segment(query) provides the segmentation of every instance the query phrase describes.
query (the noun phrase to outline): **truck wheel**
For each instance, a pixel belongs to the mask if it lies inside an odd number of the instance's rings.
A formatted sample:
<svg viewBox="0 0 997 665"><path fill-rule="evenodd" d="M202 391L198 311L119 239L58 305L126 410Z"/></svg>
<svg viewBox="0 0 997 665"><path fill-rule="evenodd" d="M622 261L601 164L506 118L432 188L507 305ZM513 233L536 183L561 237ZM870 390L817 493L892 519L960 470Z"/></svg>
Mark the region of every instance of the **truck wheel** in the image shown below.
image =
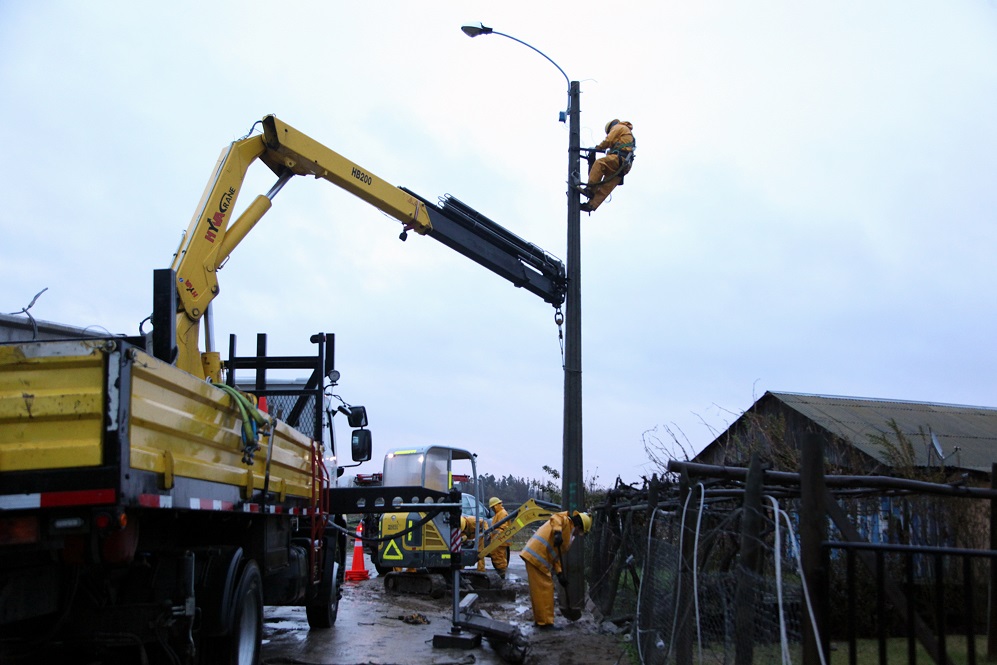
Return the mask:
<svg viewBox="0 0 997 665"><path fill-rule="evenodd" d="M206 658L202 662L223 665L259 665L261 653L263 617L262 577L258 566L255 561L250 560L244 567L232 601L233 611L231 630L227 635L211 638L205 646Z"/></svg>
<svg viewBox="0 0 997 665"><path fill-rule="evenodd" d="M306 605L306 615L310 629L327 629L333 626L338 616L338 607L345 575L345 561L341 561L336 552L330 550L328 544L323 569L323 578L315 598ZM336 541L330 539L327 543L335 544Z"/></svg>

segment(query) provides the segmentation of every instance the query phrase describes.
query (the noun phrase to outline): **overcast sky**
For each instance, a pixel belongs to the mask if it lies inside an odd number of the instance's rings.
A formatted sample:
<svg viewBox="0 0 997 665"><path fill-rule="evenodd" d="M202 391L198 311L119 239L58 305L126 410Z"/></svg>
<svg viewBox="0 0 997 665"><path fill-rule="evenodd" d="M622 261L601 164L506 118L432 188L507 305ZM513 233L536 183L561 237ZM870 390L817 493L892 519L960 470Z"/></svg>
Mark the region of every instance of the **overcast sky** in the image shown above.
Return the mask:
<svg viewBox="0 0 997 665"><path fill-rule="evenodd" d="M623 3L427 2L77 2L0 0L0 119L4 147L0 188L0 313L16 312L47 287L32 311L35 318L132 334L151 311L152 269L168 266L221 150L269 112L386 180L432 200L449 193L557 257L565 258L567 126L557 121L567 102L566 79L537 53L501 36L466 38L459 26L479 22L536 46L581 84L582 145L595 145L612 117L632 121L638 146L635 168L610 201L582 221L584 474L605 486L653 473L643 446L647 437L669 444L672 431L690 454L702 448L767 390L997 406L994 251L997 246L997 4L986 0L795 2L647 2L627 11ZM542 465L561 468L564 376L553 308L436 242L413 234L402 244L398 223L329 183L298 178L279 192L273 209L220 271L215 336L220 344L233 332L247 349L266 331L272 353L310 353L309 334L335 332L341 396L369 407L376 459L358 470L376 472L387 448L442 443L477 451L479 472L540 478ZM243 206L272 185L274 175L259 164L240 200Z"/></svg>

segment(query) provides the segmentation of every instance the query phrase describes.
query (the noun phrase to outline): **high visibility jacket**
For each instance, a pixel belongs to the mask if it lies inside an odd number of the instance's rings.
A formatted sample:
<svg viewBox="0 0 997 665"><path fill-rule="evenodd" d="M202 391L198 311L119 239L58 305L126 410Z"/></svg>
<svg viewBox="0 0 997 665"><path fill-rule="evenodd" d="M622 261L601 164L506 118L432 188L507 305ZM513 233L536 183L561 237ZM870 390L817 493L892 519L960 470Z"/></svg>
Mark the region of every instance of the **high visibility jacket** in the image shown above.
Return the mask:
<svg viewBox="0 0 997 665"><path fill-rule="evenodd" d="M478 532L482 531L487 528L487 521L482 518L478 518L461 515L460 522L461 536L461 540L464 541L474 538L476 524L478 527Z"/></svg>
<svg viewBox="0 0 997 665"><path fill-rule="evenodd" d="M547 571L554 575L562 572L562 558L571 547L574 525L567 512L560 512L552 515L547 522L540 527L530 539L521 553L521 557L527 562ZM561 542L560 546L555 545L555 537L556 533L561 533Z"/></svg>
<svg viewBox="0 0 997 665"><path fill-rule="evenodd" d="M493 525L497 524L507 517L508 517L508 513L506 509L499 503L499 507L492 518L492 523ZM504 532L511 525L506 524L498 528L498 533Z"/></svg>
<svg viewBox="0 0 997 665"><path fill-rule="evenodd" d="M635 147L635 141L632 133L633 125L628 121L622 121L612 127L604 140L596 146L596 150L608 150L612 153L627 152L633 151Z"/></svg>

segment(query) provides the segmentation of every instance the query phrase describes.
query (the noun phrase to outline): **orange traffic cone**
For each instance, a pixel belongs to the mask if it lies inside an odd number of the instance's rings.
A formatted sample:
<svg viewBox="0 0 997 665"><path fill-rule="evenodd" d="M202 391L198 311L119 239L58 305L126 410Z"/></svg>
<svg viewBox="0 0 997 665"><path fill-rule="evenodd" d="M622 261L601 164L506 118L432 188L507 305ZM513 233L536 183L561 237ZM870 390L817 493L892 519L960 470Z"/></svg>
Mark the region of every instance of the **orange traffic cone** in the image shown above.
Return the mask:
<svg viewBox="0 0 997 665"><path fill-rule="evenodd" d="M369 574L365 566L363 546L362 542L363 524L361 521L357 526L352 565L351 569L345 573L345 581L360 581L369 579Z"/></svg>

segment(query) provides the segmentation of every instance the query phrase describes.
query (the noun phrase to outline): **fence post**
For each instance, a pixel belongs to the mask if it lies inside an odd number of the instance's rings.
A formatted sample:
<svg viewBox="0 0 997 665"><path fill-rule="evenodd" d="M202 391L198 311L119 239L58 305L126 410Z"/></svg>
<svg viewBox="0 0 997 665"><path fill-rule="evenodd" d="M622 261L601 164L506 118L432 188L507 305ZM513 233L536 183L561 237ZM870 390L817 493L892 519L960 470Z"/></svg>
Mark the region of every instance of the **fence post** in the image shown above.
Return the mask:
<svg viewBox="0 0 997 665"><path fill-rule="evenodd" d="M628 541L631 531L633 512L629 510L624 519L625 523L617 541L611 549L614 555L601 573L608 578L608 585L603 596L603 605L600 609L607 617L612 616L620 581L620 575L630 550Z"/></svg>
<svg viewBox="0 0 997 665"><path fill-rule="evenodd" d="M994 608L997 604L997 562L992 557L989 562L989 594L987 630L987 661L992 662L997 661L997 609ZM989 546L991 550L997 550L997 499L991 499L989 530ZM997 463L993 463L991 469L991 489L997 489Z"/></svg>
<svg viewBox="0 0 997 665"><path fill-rule="evenodd" d="M751 456L746 480L742 511L741 530L741 551L737 566L735 606L735 665L751 665L753 658L755 619L757 612L757 577L759 569L761 549L760 545L761 533L764 525L762 509L764 469L759 454L755 451ZM774 556L781 556L777 551Z"/></svg>
<svg viewBox="0 0 997 665"><path fill-rule="evenodd" d="M655 472L647 484L648 493L647 497L646 516L648 522L651 522L659 501L659 487L660 485L658 476Z"/></svg>
<svg viewBox="0 0 997 665"><path fill-rule="evenodd" d="M609 541L614 538L614 530L611 525L615 522L616 513L616 495L614 491L609 491L604 508L597 508L592 513L594 521L592 532L586 539L586 545L591 544L592 556L588 558L590 567L588 581L589 596L603 615L610 616L612 608L612 597L615 593L612 577L606 573L613 567L617 549L609 545ZM610 590L606 588L608 583Z"/></svg>
<svg viewBox="0 0 997 665"><path fill-rule="evenodd" d="M821 650L829 646L826 597L827 599L827 571L824 564L822 543L826 540L827 522L825 499L824 458L822 438L808 427L801 443L801 472L800 477L801 499L800 526L801 556L804 579L813 614L813 625L807 614L803 622L803 665L821 665Z"/></svg>
<svg viewBox="0 0 997 665"><path fill-rule="evenodd" d="M696 509L693 505L692 490L687 472L683 470L680 483L680 497L684 505L681 533L682 545L680 555L679 569L680 573L676 593L675 611L677 615L675 642L676 665L691 665L693 661L693 641L694 617L693 576L697 563L695 559L695 544L696 532L694 526L696 519Z"/></svg>

